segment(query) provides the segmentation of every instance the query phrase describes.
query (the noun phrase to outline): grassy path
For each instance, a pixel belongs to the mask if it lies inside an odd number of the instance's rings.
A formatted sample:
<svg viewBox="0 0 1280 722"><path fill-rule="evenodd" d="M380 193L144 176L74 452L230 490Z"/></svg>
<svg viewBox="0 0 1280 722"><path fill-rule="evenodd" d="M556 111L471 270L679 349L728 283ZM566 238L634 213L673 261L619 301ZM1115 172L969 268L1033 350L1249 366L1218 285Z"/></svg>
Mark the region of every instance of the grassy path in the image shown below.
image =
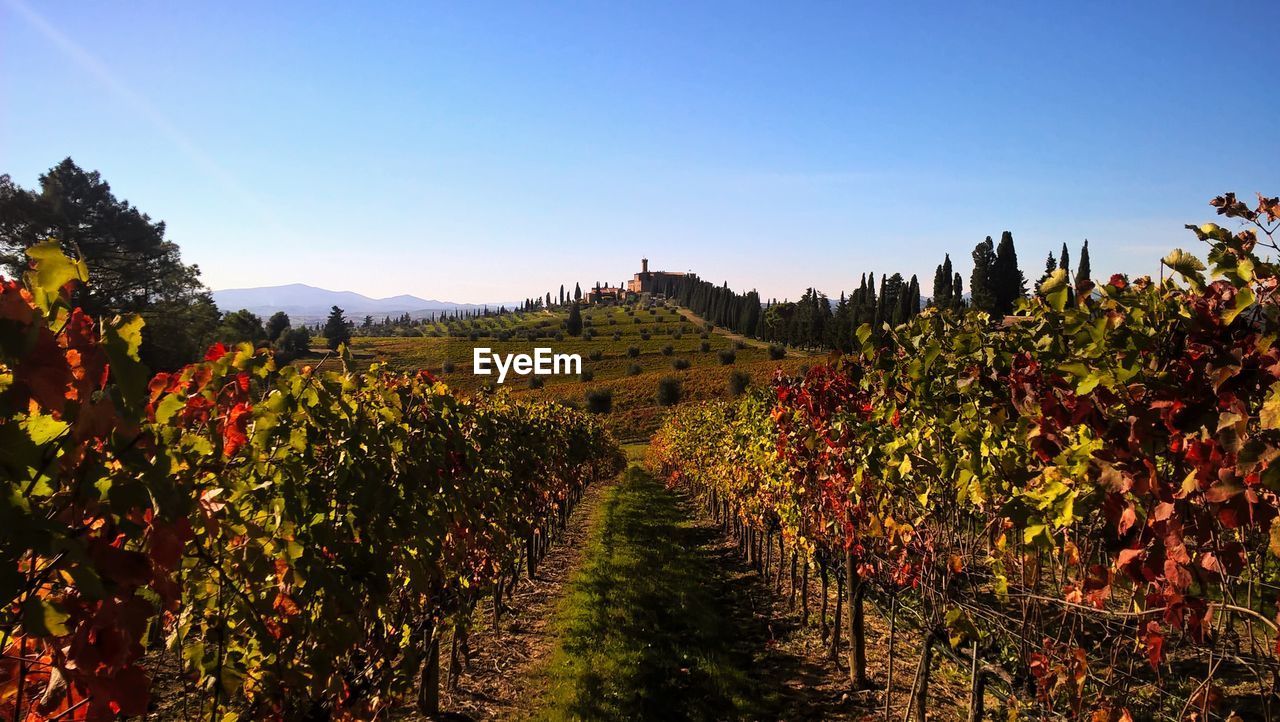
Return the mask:
<svg viewBox="0 0 1280 722"><path fill-rule="evenodd" d="M531 716L538 719L616 719L699 720L795 718L785 685L779 685L778 661L769 659L767 622L755 614L748 589L730 576L724 549L714 530L696 521L685 501L633 466L594 511L583 564L572 580L556 621L561 643L545 669L544 698Z"/></svg>

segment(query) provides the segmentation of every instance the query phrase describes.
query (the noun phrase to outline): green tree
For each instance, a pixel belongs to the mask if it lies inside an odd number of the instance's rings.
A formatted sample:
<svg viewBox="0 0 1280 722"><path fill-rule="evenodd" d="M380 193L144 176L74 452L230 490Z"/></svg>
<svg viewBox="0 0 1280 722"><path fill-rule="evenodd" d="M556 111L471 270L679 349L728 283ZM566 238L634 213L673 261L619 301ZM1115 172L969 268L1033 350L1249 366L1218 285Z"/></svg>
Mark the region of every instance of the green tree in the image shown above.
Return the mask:
<svg viewBox="0 0 1280 722"><path fill-rule="evenodd" d="M573 300L576 302L580 302L582 298L582 294L580 284L575 283L575 287L573 295Z"/></svg>
<svg viewBox="0 0 1280 722"><path fill-rule="evenodd" d="M344 310L334 304L323 328L323 333L329 349L335 350L341 345L350 343L351 337L351 323L344 317Z"/></svg>
<svg viewBox="0 0 1280 722"><path fill-rule="evenodd" d="M201 279L198 266L183 264L178 245L165 239L165 223L157 222L125 200L117 199L99 173L83 171L69 157L40 176L38 190L23 190L6 175L0 176L0 263L11 277L19 277L28 265L25 249L54 237L69 254L80 257L88 266L91 282L76 292L74 300L84 310L97 318L136 313L145 319L142 360L154 370L171 369L200 357L219 324L219 313Z"/></svg>
<svg viewBox="0 0 1280 722"><path fill-rule="evenodd" d="M307 354L310 349L311 333L304 327L292 328L284 332L277 343L277 353L281 361L287 362Z"/></svg>
<svg viewBox="0 0 1280 722"><path fill-rule="evenodd" d="M962 309L966 306L963 296L963 282L960 273L956 272L953 279L952 290L953 295L952 300L953 304L956 309Z"/></svg>
<svg viewBox="0 0 1280 722"><path fill-rule="evenodd" d="M1050 252L1047 257L1045 265L1045 269L1044 273L1036 283L1036 289L1038 290L1043 283L1058 269L1057 262L1052 252Z"/></svg>
<svg viewBox="0 0 1280 722"><path fill-rule="evenodd" d="M1067 272L1067 277L1071 278L1071 267L1068 247L1064 241L1061 249L1061 253L1059 261L1059 268ZM1074 288L1068 287L1067 291L1068 301L1069 304L1074 304L1075 298Z"/></svg>
<svg viewBox="0 0 1280 722"><path fill-rule="evenodd" d="M291 322L289 317L284 311L277 311L268 320L265 328L267 339L273 343L277 342L285 332L289 330L291 326Z"/></svg>
<svg viewBox="0 0 1280 722"><path fill-rule="evenodd" d="M933 286L933 296L932 301L935 306L943 309L952 308L953 284L953 268L948 254L946 254L943 263L936 268Z"/></svg>
<svg viewBox="0 0 1280 722"><path fill-rule="evenodd" d="M243 309L228 313L224 316L216 334L219 340L229 344L249 343L258 346L267 340L267 333L259 317L247 310Z"/></svg>
<svg viewBox="0 0 1280 722"><path fill-rule="evenodd" d="M583 326L579 303L575 300L574 304L571 304L566 325L566 332L572 336L580 336L582 332Z"/></svg>
<svg viewBox="0 0 1280 722"><path fill-rule="evenodd" d="M995 298L995 309L997 314L1002 315L1011 314L1018 299L1026 296L1026 279L1019 267L1013 239L1011 232L1005 231L997 248L992 275L992 288Z"/></svg>
<svg viewBox="0 0 1280 722"><path fill-rule="evenodd" d="M1075 278L1075 284L1077 293L1089 293L1084 287L1091 282L1091 269L1088 244L1088 240L1086 238L1082 248L1077 272Z"/></svg>
<svg viewBox="0 0 1280 722"><path fill-rule="evenodd" d="M996 297L993 285L994 280L993 274L996 257L993 240L989 236L974 248L972 255L974 266L969 283L971 304L975 309L989 313L994 313L996 308Z"/></svg>

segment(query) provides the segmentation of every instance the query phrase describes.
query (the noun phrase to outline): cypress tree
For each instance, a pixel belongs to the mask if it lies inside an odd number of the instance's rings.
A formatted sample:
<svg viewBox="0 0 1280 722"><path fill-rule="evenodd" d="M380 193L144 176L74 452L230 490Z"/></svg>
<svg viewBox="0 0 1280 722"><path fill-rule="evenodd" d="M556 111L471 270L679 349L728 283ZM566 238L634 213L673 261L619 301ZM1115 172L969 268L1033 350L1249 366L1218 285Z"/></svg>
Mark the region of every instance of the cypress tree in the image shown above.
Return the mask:
<svg viewBox="0 0 1280 722"><path fill-rule="evenodd" d="M953 271L951 261L947 253L942 264L936 268L933 289L933 297L932 302L935 307L946 309L952 307L953 285Z"/></svg>
<svg viewBox="0 0 1280 722"><path fill-rule="evenodd" d="M897 301L894 305L893 318L893 326L896 327L908 321L910 317L909 301L910 295L907 288L903 288L897 297Z"/></svg>
<svg viewBox="0 0 1280 722"><path fill-rule="evenodd" d="M916 275L913 274L910 281L908 294L909 298L907 321L919 314L921 297L919 283Z"/></svg>
<svg viewBox="0 0 1280 722"><path fill-rule="evenodd" d="M579 284L575 282L575 286L573 299L575 303L581 301L582 295L581 289Z"/></svg>
<svg viewBox="0 0 1280 722"><path fill-rule="evenodd" d="M989 236L983 241L976 245L972 253L974 265L969 285L972 306L976 309L992 314L996 308L996 299L993 287L993 268L996 259L993 240Z"/></svg>
<svg viewBox="0 0 1280 722"><path fill-rule="evenodd" d="M1088 243L1086 238L1082 248L1077 272L1075 278L1075 285L1078 293L1088 293L1085 289L1085 285L1091 283L1091 270Z"/></svg>
<svg viewBox="0 0 1280 722"><path fill-rule="evenodd" d="M1037 292L1039 288L1053 273L1057 268L1057 262L1052 252L1050 252L1047 257L1045 267L1045 272L1036 284Z"/></svg>
<svg viewBox="0 0 1280 722"><path fill-rule="evenodd" d="M1067 272L1068 279L1070 276L1070 261L1069 252L1065 241L1062 246L1061 253L1059 260L1059 268ZM1068 304L1074 304L1075 296L1074 289L1069 286L1067 290Z"/></svg>
<svg viewBox="0 0 1280 722"><path fill-rule="evenodd" d="M1016 300L1024 297L1026 293L1025 277L1018 267L1017 257L1011 232L1005 231L998 246L992 273L992 288L995 298L995 309L997 314L1004 315L1012 313Z"/></svg>
<svg viewBox="0 0 1280 722"><path fill-rule="evenodd" d="M878 306L878 302L875 284L874 272L867 275L867 287L861 309L861 314L857 325L860 326L865 323L872 324L873 330L879 327L876 321L876 310Z"/></svg>
<svg viewBox="0 0 1280 722"><path fill-rule="evenodd" d="M963 296L963 283L960 273L956 272L953 279L952 288L953 296L952 301L955 309L962 310L965 306L965 302Z"/></svg>
<svg viewBox="0 0 1280 722"><path fill-rule="evenodd" d="M583 325L579 305L576 300L570 307L566 327L567 333L572 336L578 336L582 333Z"/></svg>
<svg viewBox="0 0 1280 722"><path fill-rule="evenodd" d="M886 289L887 281L887 277L882 273L881 284L881 292L875 307L873 323L873 329L878 333L886 321L889 320L886 316L887 311L891 313L886 307L888 294Z"/></svg>

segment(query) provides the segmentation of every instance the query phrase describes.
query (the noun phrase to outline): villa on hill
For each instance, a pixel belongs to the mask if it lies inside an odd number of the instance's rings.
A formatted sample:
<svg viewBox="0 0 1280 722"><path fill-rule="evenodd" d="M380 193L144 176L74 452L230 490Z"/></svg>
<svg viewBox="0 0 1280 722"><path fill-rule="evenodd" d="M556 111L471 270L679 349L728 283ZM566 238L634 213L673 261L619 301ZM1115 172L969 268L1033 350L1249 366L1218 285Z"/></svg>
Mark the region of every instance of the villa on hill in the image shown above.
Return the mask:
<svg viewBox="0 0 1280 722"><path fill-rule="evenodd" d="M598 283L587 292L586 302L593 305L622 303L633 301L642 296L661 295L660 287L667 281L683 277L688 274L681 272L649 271L647 258L642 258L642 270L634 275L632 280L626 282L626 286L602 286Z"/></svg>
<svg viewBox="0 0 1280 722"><path fill-rule="evenodd" d="M648 267L648 258L642 258L642 271L634 275L632 280L627 282L627 291L635 294L652 293L656 292L658 283L667 279L672 279L686 275L682 272L650 271Z"/></svg>

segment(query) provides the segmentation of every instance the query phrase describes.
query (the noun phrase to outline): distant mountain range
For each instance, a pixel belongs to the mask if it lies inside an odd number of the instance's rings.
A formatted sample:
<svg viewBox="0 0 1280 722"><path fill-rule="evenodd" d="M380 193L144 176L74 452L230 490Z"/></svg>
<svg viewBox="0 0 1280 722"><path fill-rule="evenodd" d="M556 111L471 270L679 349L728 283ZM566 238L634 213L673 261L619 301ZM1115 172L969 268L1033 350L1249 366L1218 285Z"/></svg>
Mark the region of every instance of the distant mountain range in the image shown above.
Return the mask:
<svg viewBox="0 0 1280 722"><path fill-rule="evenodd" d="M309 322L323 319L329 314L331 307L335 305L343 309L347 318L357 320L367 314L380 319L385 316L396 316L408 313L416 319L447 311L483 309L485 304L469 304L420 298L412 295L399 295L387 298L371 298L351 291L334 291L301 284L289 284L277 286L220 290L212 292L215 303L224 312L246 309L265 319L277 311L286 312L294 322ZM503 304L487 304L493 310ZM508 308L518 304L506 303Z"/></svg>

